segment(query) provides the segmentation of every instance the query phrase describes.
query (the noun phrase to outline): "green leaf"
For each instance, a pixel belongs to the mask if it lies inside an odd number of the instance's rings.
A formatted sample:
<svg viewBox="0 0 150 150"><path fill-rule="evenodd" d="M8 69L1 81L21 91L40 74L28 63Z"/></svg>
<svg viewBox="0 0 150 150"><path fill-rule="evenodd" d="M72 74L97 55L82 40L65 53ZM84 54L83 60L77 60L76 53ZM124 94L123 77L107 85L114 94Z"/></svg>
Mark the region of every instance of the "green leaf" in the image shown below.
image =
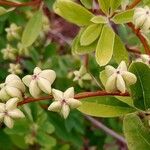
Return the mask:
<svg viewBox="0 0 150 150"><path fill-rule="evenodd" d="M90 19L91 21L91 19L94 15L86 9L80 5L76 3L71 1L72 0L59 0L55 3L54 8L55 13L56 13L68 21L77 25L82 26L91 24Z"/></svg>
<svg viewBox="0 0 150 150"><path fill-rule="evenodd" d="M34 71L32 70L37 66L33 63L34 62L30 60L26 60L22 62L23 66L25 67L23 68L26 68L30 73Z"/></svg>
<svg viewBox="0 0 150 150"><path fill-rule="evenodd" d="M95 49L97 44L97 40L90 44L91 45L86 46L82 46L80 43L80 38L84 30L85 29L81 29L77 36L75 38L72 43L72 53L75 54L81 55L93 52Z"/></svg>
<svg viewBox="0 0 150 150"><path fill-rule="evenodd" d="M25 28L22 36L22 44L26 47L27 47L33 44L34 42L37 38L41 30L42 26L42 11L40 10L38 11L37 11L31 19L30 19Z"/></svg>
<svg viewBox="0 0 150 150"><path fill-rule="evenodd" d="M150 6L150 1L148 0L143 0L144 5Z"/></svg>
<svg viewBox="0 0 150 150"><path fill-rule="evenodd" d="M46 46L43 56L44 54L44 59L47 59L51 57L52 56L56 55L57 54L56 49L56 44L52 43Z"/></svg>
<svg viewBox="0 0 150 150"><path fill-rule="evenodd" d="M53 115L51 112L49 115L49 119L55 127L56 131L55 129L55 135L60 139L63 141L66 141L74 143L74 145L78 147L82 146L83 142L82 144L83 141L81 139L81 134L78 133L80 132L74 132L75 130L75 126L71 132L68 132L65 126L64 125L64 119L58 116L59 115ZM80 117L79 115L78 118L74 124L78 123L77 122L79 123L82 119L81 115ZM70 115L71 115L74 113L72 112ZM84 130L84 129L85 128L81 129Z"/></svg>
<svg viewBox="0 0 150 150"><path fill-rule="evenodd" d="M95 97L85 98L80 101L82 101L82 105L77 109L83 113L93 116L100 117L115 117L119 116L124 115L126 114L134 111L134 109L128 105L118 100L114 97L106 96L108 97L104 96L105 97L100 96L102 97Z"/></svg>
<svg viewBox="0 0 150 150"><path fill-rule="evenodd" d="M133 18L134 10L132 9L130 10L129 10L116 14L112 19L113 22L117 24L123 24L127 23L132 22Z"/></svg>
<svg viewBox="0 0 150 150"><path fill-rule="evenodd" d="M0 15L4 15L3 14L7 13L7 9L3 8L5 7L0 6Z"/></svg>
<svg viewBox="0 0 150 150"><path fill-rule="evenodd" d="M42 130L49 134L53 133L55 130L54 126L49 122L46 120L47 122L44 123L41 128Z"/></svg>
<svg viewBox="0 0 150 150"><path fill-rule="evenodd" d="M102 25L101 25L94 24L90 25L85 29L81 35L80 42L81 45L84 46L89 45L95 41L99 36L102 28Z"/></svg>
<svg viewBox="0 0 150 150"><path fill-rule="evenodd" d="M61 147L57 150L70 150L70 145L68 144L63 144L62 147Z"/></svg>
<svg viewBox="0 0 150 150"><path fill-rule="evenodd" d="M16 8L5 9L4 7L0 6L0 16L5 14L9 12L14 10Z"/></svg>
<svg viewBox="0 0 150 150"><path fill-rule="evenodd" d="M37 137L36 138L38 143L42 146L48 149L50 149L56 145L56 139L55 139L47 134L43 132L39 131L37 134Z"/></svg>
<svg viewBox="0 0 150 150"><path fill-rule="evenodd" d="M10 136L8 136L1 128L0 133L0 149L3 150L12 150L14 148L14 144L12 142L10 138Z"/></svg>
<svg viewBox="0 0 150 150"><path fill-rule="evenodd" d="M114 12L116 9L117 11L117 9L121 4L122 0L110 0L110 4L111 12Z"/></svg>
<svg viewBox="0 0 150 150"><path fill-rule="evenodd" d="M127 140L127 143L129 150L149 150L150 148L150 130L144 126L142 122L139 117L135 114L128 114L130 115L126 115L123 122L124 133Z"/></svg>
<svg viewBox="0 0 150 150"><path fill-rule="evenodd" d="M139 62L134 62L136 63L132 63L129 69L129 71L135 74L137 78L137 82L133 85L130 86L131 94L134 101L134 104L137 108L144 109L144 110L150 108L150 79L149 81L150 75L150 69L146 64Z"/></svg>
<svg viewBox="0 0 150 150"><path fill-rule="evenodd" d="M16 134L12 134L14 135L10 135L10 137L14 145L15 145L20 149L22 149L27 150L28 148L28 146L25 142L24 135L21 136Z"/></svg>
<svg viewBox="0 0 150 150"><path fill-rule="evenodd" d="M102 66L106 65L111 59L113 54L113 50L115 37L115 33L114 32L109 26L105 25L102 30L102 32L96 48L96 60L99 65Z"/></svg>
<svg viewBox="0 0 150 150"><path fill-rule="evenodd" d="M94 16L91 20L91 22L98 24L103 24L107 23L107 18L103 16L99 15L100 16Z"/></svg>
<svg viewBox="0 0 150 150"><path fill-rule="evenodd" d="M86 8L91 9L93 4L93 0L80 0L81 2Z"/></svg>
<svg viewBox="0 0 150 150"><path fill-rule="evenodd" d="M110 0L98 0L100 8L101 8L104 13L108 14L109 12L109 8Z"/></svg>
<svg viewBox="0 0 150 150"><path fill-rule="evenodd" d="M101 71L99 75L99 79L100 79L104 87L105 87L106 83L108 78L105 70Z"/></svg>
<svg viewBox="0 0 150 150"><path fill-rule="evenodd" d="M30 49L30 56L35 64L40 60L40 55L36 49L35 48L31 48L33 49Z"/></svg>
<svg viewBox="0 0 150 150"><path fill-rule="evenodd" d="M120 64L120 63L123 59L127 64L129 62L129 58L128 53L123 43L118 35L115 35L114 49L113 47L114 51L113 49L113 57L118 64Z"/></svg>
<svg viewBox="0 0 150 150"><path fill-rule="evenodd" d="M127 97L119 96L115 96L117 99L133 107L134 107L133 100L131 97Z"/></svg>
<svg viewBox="0 0 150 150"><path fill-rule="evenodd" d="M26 134L29 130L29 124L27 120L25 119L20 119L16 121L15 122L14 127L12 129L6 128L5 127L5 131L4 129L5 133L10 134L8 135L13 135L14 134L22 136L22 135Z"/></svg>

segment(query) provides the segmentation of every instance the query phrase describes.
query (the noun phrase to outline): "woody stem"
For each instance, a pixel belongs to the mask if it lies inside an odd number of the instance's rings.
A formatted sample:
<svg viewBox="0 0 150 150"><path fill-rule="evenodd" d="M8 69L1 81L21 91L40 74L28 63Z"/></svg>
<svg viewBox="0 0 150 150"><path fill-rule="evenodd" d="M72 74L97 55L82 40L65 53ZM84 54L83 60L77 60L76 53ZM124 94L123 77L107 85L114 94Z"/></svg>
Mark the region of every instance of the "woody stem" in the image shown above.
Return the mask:
<svg viewBox="0 0 150 150"><path fill-rule="evenodd" d="M80 99L78 100L89 97L102 96L130 96L129 93L125 92L127 93L121 93L117 92L113 93L108 93L105 91L98 91L94 92L85 92L79 93L74 96L75 99ZM30 98L30 97L25 99L17 104L19 105L17 106L20 106L28 103L40 101L45 100L51 99L54 97L51 95L49 96L42 97L36 98Z"/></svg>
<svg viewBox="0 0 150 150"><path fill-rule="evenodd" d="M141 29L136 29L133 23L129 23L127 24L136 35L139 39L143 45L143 46L145 50L146 54L150 55L150 47L146 39L142 34L140 30ZM128 9L132 9L133 8L141 2L141 0L134 0L133 3L132 3L126 8Z"/></svg>
<svg viewBox="0 0 150 150"><path fill-rule="evenodd" d="M141 2L141 0L135 0L126 8L131 9L133 8Z"/></svg>
<svg viewBox="0 0 150 150"><path fill-rule="evenodd" d="M0 5L3 6L17 7L28 6L36 6L40 4L42 0L36 0L28 2L17 3L8 1L7 0L3 1L5 0L0 0Z"/></svg>

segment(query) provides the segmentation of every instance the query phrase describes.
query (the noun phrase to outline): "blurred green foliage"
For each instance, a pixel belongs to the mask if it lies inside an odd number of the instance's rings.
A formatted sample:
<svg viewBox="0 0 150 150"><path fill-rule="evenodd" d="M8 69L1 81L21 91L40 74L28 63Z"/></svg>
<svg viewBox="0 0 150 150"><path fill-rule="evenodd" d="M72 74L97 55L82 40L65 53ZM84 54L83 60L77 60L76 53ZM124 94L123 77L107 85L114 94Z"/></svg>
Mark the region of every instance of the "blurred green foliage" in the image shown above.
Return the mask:
<svg viewBox="0 0 150 150"><path fill-rule="evenodd" d="M111 136L107 135L102 131L94 127L85 119L83 114L76 110L72 111L69 117L65 120L57 114L52 112L48 112L43 109L45 105L49 104L52 101L48 100L49 101L38 102L25 105L21 107L22 111L25 113L26 117L25 119L17 120L13 129L5 128L2 124L0 131L0 150L67 150L77 150L86 149L86 147L91 147L91 149L98 150L106 149L111 150L119 150L119 144ZM76 83L72 81L72 71L79 69L82 63L80 60L81 56L72 56L71 49L67 46L63 49L59 49L59 43L51 41L48 45L44 46L42 41L40 46L30 48L30 57L25 58L21 58L20 62L22 66L23 70L23 74L21 76L32 73L34 68L38 65L41 69L45 69L49 68L55 70L57 75L57 78L53 86L54 88L62 90L66 89L71 86L74 86L77 93L84 91L91 91L95 90L99 88L94 81L91 83L85 83L85 86L82 88ZM11 23L15 23L19 26L25 27L27 20L25 16L25 12L31 9L27 7L19 8L15 11L10 12L0 17L0 49L5 48L8 43L6 36L5 28L9 27ZM124 42L133 45L139 44L139 41L130 32L130 31L119 25L119 34ZM112 118L110 119L101 119L107 126L120 133L122 133L122 119L118 118ZM94 55L90 55L89 60L89 72L99 81L99 73L104 67L99 67L95 60ZM8 74L8 68L10 61L3 59L2 53L0 53L0 81L3 82L5 78ZM50 10L52 9L52 5L55 0L44 0ZM15 47L19 41L13 41L11 44ZM144 0L147 4L149 1ZM113 61L112 64L116 65ZM84 1L81 2L84 4ZM68 75L71 74L71 77ZM88 7L90 7L88 3Z"/></svg>

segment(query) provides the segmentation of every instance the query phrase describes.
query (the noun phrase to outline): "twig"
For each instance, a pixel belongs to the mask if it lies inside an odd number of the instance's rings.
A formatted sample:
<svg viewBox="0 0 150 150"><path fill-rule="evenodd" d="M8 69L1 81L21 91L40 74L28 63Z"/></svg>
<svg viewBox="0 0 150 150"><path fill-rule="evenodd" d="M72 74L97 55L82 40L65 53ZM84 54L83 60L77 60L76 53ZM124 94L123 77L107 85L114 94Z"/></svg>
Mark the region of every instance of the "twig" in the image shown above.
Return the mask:
<svg viewBox="0 0 150 150"><path fill-rule="evenodd" d="M90 55L86 54L83 56L83 62L85 67L88 68L89 56Z"/></svg>
<svg viewBox="0 0 150 150"><path fill-rule="evenodd" d="M139 56L141 53L137 48L126 46L126 49L130 52L135 54Z"/></svg>
<svg viewBox="0 0 150 150"><path fill-rule="evenodd" d="M97 85L99 87L101 88L99 89L104 89L103 85L100 80L99 82L90 71L89 73L91 76L93 80Z"/></svg>
<svg viewBox="0 0 150 150"><path fill-rule="evenodd" d="M140 30L141 29L136 29L133 23L129 23L127 24L137 36L140 40L143 45L143 46L145 50L146 54L150 55L150 47L147 41L143 35L142 34ZM132 3L126 8L128 9L132 9L133 8L141 2L141 0L134 0L133 3Z"/></svg>
<svg viewBox="0 0 150 150"><path fill-rule="evenodd" d="M137 36L140 40L143 45L143 46L145 50L146 54L150 55L150 47L147 41L143 35L142 34L140 30L141 29L136 29L133 23L129 23L127 24Z"/></svg>
<svg viewBox="0 0 150 150"><path fill-rule="evenodd" d="M132 9L133 8L141 2L141 0L134 0L133 3L132 3L126 8L128 9Z"/></svg>
<svg viewBox="0 0 150 150"><path fill-rule="evenodd" d="M71 45L71 40L68 39L60 33L57 32L53 30L52 32L52 30L48 33L54 35L56 37L57 37L64 42L69 45Z"/></svg>
<svg viewBox="0 0 150 150"><path fill-rule="evenodd" d="M36 0L28 2L24 2L20 3L12 2L6 0L4 1L5 0L0 0L0 5L5 6L16 7L29 6L36 6L40 4L42 0Z"/></svg>
<svg viewBox="0 0 150 150"><path fill-rule="evenodd" d="M85 118L93 124L93 125L102 130L116 139L125 145L126 145L126 141L124 137L120 135L111 129L109 128L99 121L89 116L85 115Z"/></svg>
<svg viewBox="0 0 150 150"><path fill-rule="evenodd" d="M97 91L95 92L85 92L79 93L74 96L75 99L81 99L89 97L100 96L129 96L129 93L118 93L120 92L112 93L108 93L104 91ZM35 102L45 100L51 99L54 97L51 95L49 96L42 97L36 98L30 98L30 97L25 99L17 104L19 105L17 106L23 105L27 103Z"/></svg>

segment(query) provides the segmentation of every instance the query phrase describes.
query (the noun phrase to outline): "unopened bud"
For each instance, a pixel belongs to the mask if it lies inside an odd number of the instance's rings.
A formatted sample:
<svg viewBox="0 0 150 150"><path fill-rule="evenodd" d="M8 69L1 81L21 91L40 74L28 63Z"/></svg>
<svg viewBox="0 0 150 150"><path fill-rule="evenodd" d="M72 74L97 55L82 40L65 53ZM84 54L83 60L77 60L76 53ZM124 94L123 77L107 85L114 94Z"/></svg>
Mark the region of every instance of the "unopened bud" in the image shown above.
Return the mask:
<svg viewBox="0 0 150 150"><path fill-rule="evenodd" d="M9 72L13 74L22 74L22 73L21 65L20 64L16 64L10 63L9 66L8 72Z"/></svg>
<svg viewBox="0 0 150 150"><path fill-rule="evenodd" d="M3 58L7 60L8 59L12 60L16 60L17 54L17 49L13 48L11 45L7 44L6 48L2 49L1 51L3 55Z"/></svg>
<svg viewBox="0 0 150 150"><path fill-rule="evenodd" d="M14 23L12 23L9 28L6 28L5 30L7 33L7 38L10 42L11 41L15 39L20 39L21 37L20 33L21 35L21 30L22 30L20 26L18 26Z"/></svg>

